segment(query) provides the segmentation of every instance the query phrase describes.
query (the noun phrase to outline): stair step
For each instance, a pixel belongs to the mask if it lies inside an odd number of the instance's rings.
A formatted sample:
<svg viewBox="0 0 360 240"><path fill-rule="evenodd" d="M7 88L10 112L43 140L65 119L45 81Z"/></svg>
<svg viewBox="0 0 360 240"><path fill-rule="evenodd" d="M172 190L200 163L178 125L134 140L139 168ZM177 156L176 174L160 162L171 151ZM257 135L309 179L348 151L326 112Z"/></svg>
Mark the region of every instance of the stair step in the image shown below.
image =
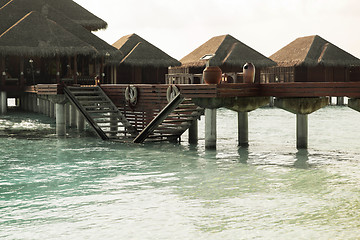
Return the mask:
<svg viewBox="0 0 360 240"><path fill-rule="evenodd" d="M185 122L189 122L195 120L193 119L172 119L170 120L166 119L162 122L165 123L172 123Z"/></svg>
<svg viewBox="0 0 360 240"><path fill-rule="evenodd" d="M98 95L96 96L76 96L77 99L81 102L83 100L89 99L93 100L95 99L99 99L103 100L103 97Z"/></svg>
<svg viewBox="0 0 360 240"><path fill-rule="evenodd" d="M82 101L82 102L86 103L81 105L86 106L88 106L86 104L98 104L105 103L109 103L109 102L104 100L100 101L94 101L88 100L90 101ZM88 105L90 106L92 105Z"/></svg>
<svg viewBox="0 0 360 240"><path fill-rule="evenodd" d="M203 110L201 109L194 109L196 108L192 109L186 108L188 109L177 109L173 111L173 113L177 113L190 112L198 112Z"/></svg>
<svg viewBox="0 0 360 240"><path fill-rule="evenodd" d="M180 114L182 115L176 114L171 114L167 117L170 118L174 118L183 117L181 118L188 117L186 118L192 117L196 117L199 115L195 113L196 114Z"/></svg>
<svg viewBox="0 0 360 240"><path fill-rule="evenodd" d="M118 111L114 110L101 109L99 110L89 110L86 112L91 113L115 113Z"/></svg>
<svg viewBox="0 0 360 240"><path fill-rule="evenodd" d="M67 88L72 91L75 90L98 90L98 88L96 87L89 87L91 86L87 87L82 87L68 86Z"/></svg>
<svg viewBox="0 0 360 240"><path fill-rule="evenodd" d="M177 134L167 134L155 135L151 134L153 135L149 135L148 138L162 138L175 137L179 137L179 135Z"/></svg>

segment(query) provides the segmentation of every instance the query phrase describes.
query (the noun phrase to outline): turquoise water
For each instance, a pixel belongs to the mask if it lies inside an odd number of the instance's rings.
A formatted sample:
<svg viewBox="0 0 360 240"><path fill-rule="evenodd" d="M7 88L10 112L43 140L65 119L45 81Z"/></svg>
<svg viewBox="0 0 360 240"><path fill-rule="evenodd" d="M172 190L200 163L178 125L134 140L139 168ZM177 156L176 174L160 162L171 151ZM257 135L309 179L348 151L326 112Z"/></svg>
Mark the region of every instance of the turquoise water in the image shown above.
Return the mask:
<svg viewBox="0 0 360 240"><path fill-rule="evenodd" d="M101 141L89 133L78 134L75 130L70 130L68 138L58 139L54 134L54 120L40 115L11 112L0 119L0 239L360 239L360 131L357 126L360 121L360 113L344 107L327 107L309 115L309 150L297 151L295 147L295 116L280 109L259 109L249 114L249 132L250 148L237 148L236 113L223 109L218 110L218 150L204 151L204 118L199 123L200 140L198 146L188 145L184 135L182 144L155 144L135 145Z"/></svg>

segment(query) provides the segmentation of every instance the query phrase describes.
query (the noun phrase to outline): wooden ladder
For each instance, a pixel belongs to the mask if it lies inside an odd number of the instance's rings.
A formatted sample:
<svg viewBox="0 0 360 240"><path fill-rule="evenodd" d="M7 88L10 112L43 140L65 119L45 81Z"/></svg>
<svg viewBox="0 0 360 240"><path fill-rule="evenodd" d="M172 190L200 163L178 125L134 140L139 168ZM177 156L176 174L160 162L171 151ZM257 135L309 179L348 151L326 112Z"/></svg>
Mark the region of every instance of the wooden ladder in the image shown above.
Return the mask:
<svg viewBox="0 0 360 240"><path fill-rule="evenodd" d="M88 123L103 140L112 139L119 139L134 138L138 134L137 130L133 127L99 86L93 86L81 87L69 86L64 88L64 92L70 101L79 111L84 117Z"/></svg>
<svg viewBox="0 0 360 240"><path fill-rule="evenodd" d="M192 124L196 120L204 113L204 109L199 107L192 102L191 99L185 99L179 92L170 103L161 110L159 114L153 119L133 141L135 143L142 143L145 141L172 141L178 139Z"/></svg>

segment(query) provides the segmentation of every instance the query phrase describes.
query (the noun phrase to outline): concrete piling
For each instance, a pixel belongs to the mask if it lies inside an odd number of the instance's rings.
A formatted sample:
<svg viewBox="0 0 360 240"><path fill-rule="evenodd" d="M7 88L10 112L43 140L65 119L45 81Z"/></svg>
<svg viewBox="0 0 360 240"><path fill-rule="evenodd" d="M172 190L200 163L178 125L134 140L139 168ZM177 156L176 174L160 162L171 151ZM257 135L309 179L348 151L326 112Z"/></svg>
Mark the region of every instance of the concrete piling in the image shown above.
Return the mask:
<svg viewBox="0 0 360 240"><path fill-rule="evenodd" d="M5 91L1 91L0 94L0 113L2 114L6 114L7 112L7 93Z"/></svg>
<svg viewBox="0 0 360 240"><path fill-rule="evenodd" d="M297 149L307 149L308 145L308 115L306 114L296 114L296 127Z"/></svg>
<svg viewBox="0 0 360 240"><path fill-rule="evenodd" d="M205 109L205 148L210 149L216 149L216 140L217 136L216 127L216 117L217 109Z"/></svg>
<svg viewBox="0 0 360 240"><path fill-rule="evenodd" d="M196 144L198 141L198 120L194 120L190 126L188 132L188 142L191 144Z"/></svg>
<svg viewBox="0 0 360 240"><path fill-rule="evenodd" d="M56 103L56 132L57 136L65 136L66 134L66 121L65 110L65 106L64 104Z"/></svg>
<svg viewBox="0 0 360 240"><path fill-rule="evenodd" d="M248 139L248 112L238 112L238 145L242 147L247 147L249 146Z"/></svg>

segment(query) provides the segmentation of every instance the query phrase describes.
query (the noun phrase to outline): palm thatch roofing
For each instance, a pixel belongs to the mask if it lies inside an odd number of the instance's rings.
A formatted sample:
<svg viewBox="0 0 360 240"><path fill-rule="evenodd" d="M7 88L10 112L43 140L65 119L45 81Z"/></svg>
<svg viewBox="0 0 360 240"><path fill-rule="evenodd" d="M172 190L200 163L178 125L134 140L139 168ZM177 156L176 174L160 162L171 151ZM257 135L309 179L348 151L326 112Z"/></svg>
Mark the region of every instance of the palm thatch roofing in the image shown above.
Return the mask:
<svg viewBox="0 0 360 240"><path fill-rule="evenodd" d="M360 59L357 58L317 35L302 37L295 40L269 57L274 61L281 67L300 66L305 66L312 67L320 65L325 67L330 66L360 66Z"/></svg>
<svg viewBox="0 0 360 240"><path fill-rule="evenodd" d="M110 45L80 25L71 20L67 16L55 9L51 6L47 4L43 4L43 1L33 1L33 4L30 5L25 3L30 0L18 0L14 1L11 1L0 9L0 20L3 20L0 26L0 34L5 31L13 25L27 14L32 11L36 11L41 12L44 16L62 26L63 28L77 37L81 40L96 48L97 52L97 56L106 56L107 62L117 62L124 57L116 48Z"/></svg>
<svg viewBox="0 0 360 240"><path fill-rule="evenodd" d="M147 41L135 34L131 34L123 37L113 44L113 46L121 51L125 56L119 64L124 64L134 66L147 67L145 66L160 67L179 66L181 63Z"/></svg>
<svg viewBox="0 0 360 240"><path fill-rule="evenodd" d="M22 55L46 57L47 56L51 57L57 55L63 56L66 55L72 55L79 54L88 55L96 53L96 49L81 40L67 31L56 23L46 18L41 14L37 12L30 12L6 31L0 35L0 53L4 55Z"/></svg>
<svg viewBox="0 0 360 240"><path fill-rule="evenodd" d="M224 35L218 36L212 38L206 42L189 54L181 59L180 61L183 67L204 67L208 61L200 58L206 55L215 55L209 60L209 64L215 66L229 65L230 66L238 66L242 67L245 63L249 62L253 63L256 67L267 67L276 65L276 63L233 37L230 35Z"/></svg>
<svg viewBox="0 0 360 240"><path fill-rule="evenodd" d="M78 24L82 25L82 26L91 31L94 31L106 28L108 24L103 20L94 15L72 0L0 0L0 8L4 7L8 4L16 4L18 7L18 9L12 11L22 11L25 9L38 10L36 9L30 9L34 6L39 6L49 5L69 18ZM7 22L7 18L0 18L1 23ZM14 12L7 12L9 17Z"/></svg>

